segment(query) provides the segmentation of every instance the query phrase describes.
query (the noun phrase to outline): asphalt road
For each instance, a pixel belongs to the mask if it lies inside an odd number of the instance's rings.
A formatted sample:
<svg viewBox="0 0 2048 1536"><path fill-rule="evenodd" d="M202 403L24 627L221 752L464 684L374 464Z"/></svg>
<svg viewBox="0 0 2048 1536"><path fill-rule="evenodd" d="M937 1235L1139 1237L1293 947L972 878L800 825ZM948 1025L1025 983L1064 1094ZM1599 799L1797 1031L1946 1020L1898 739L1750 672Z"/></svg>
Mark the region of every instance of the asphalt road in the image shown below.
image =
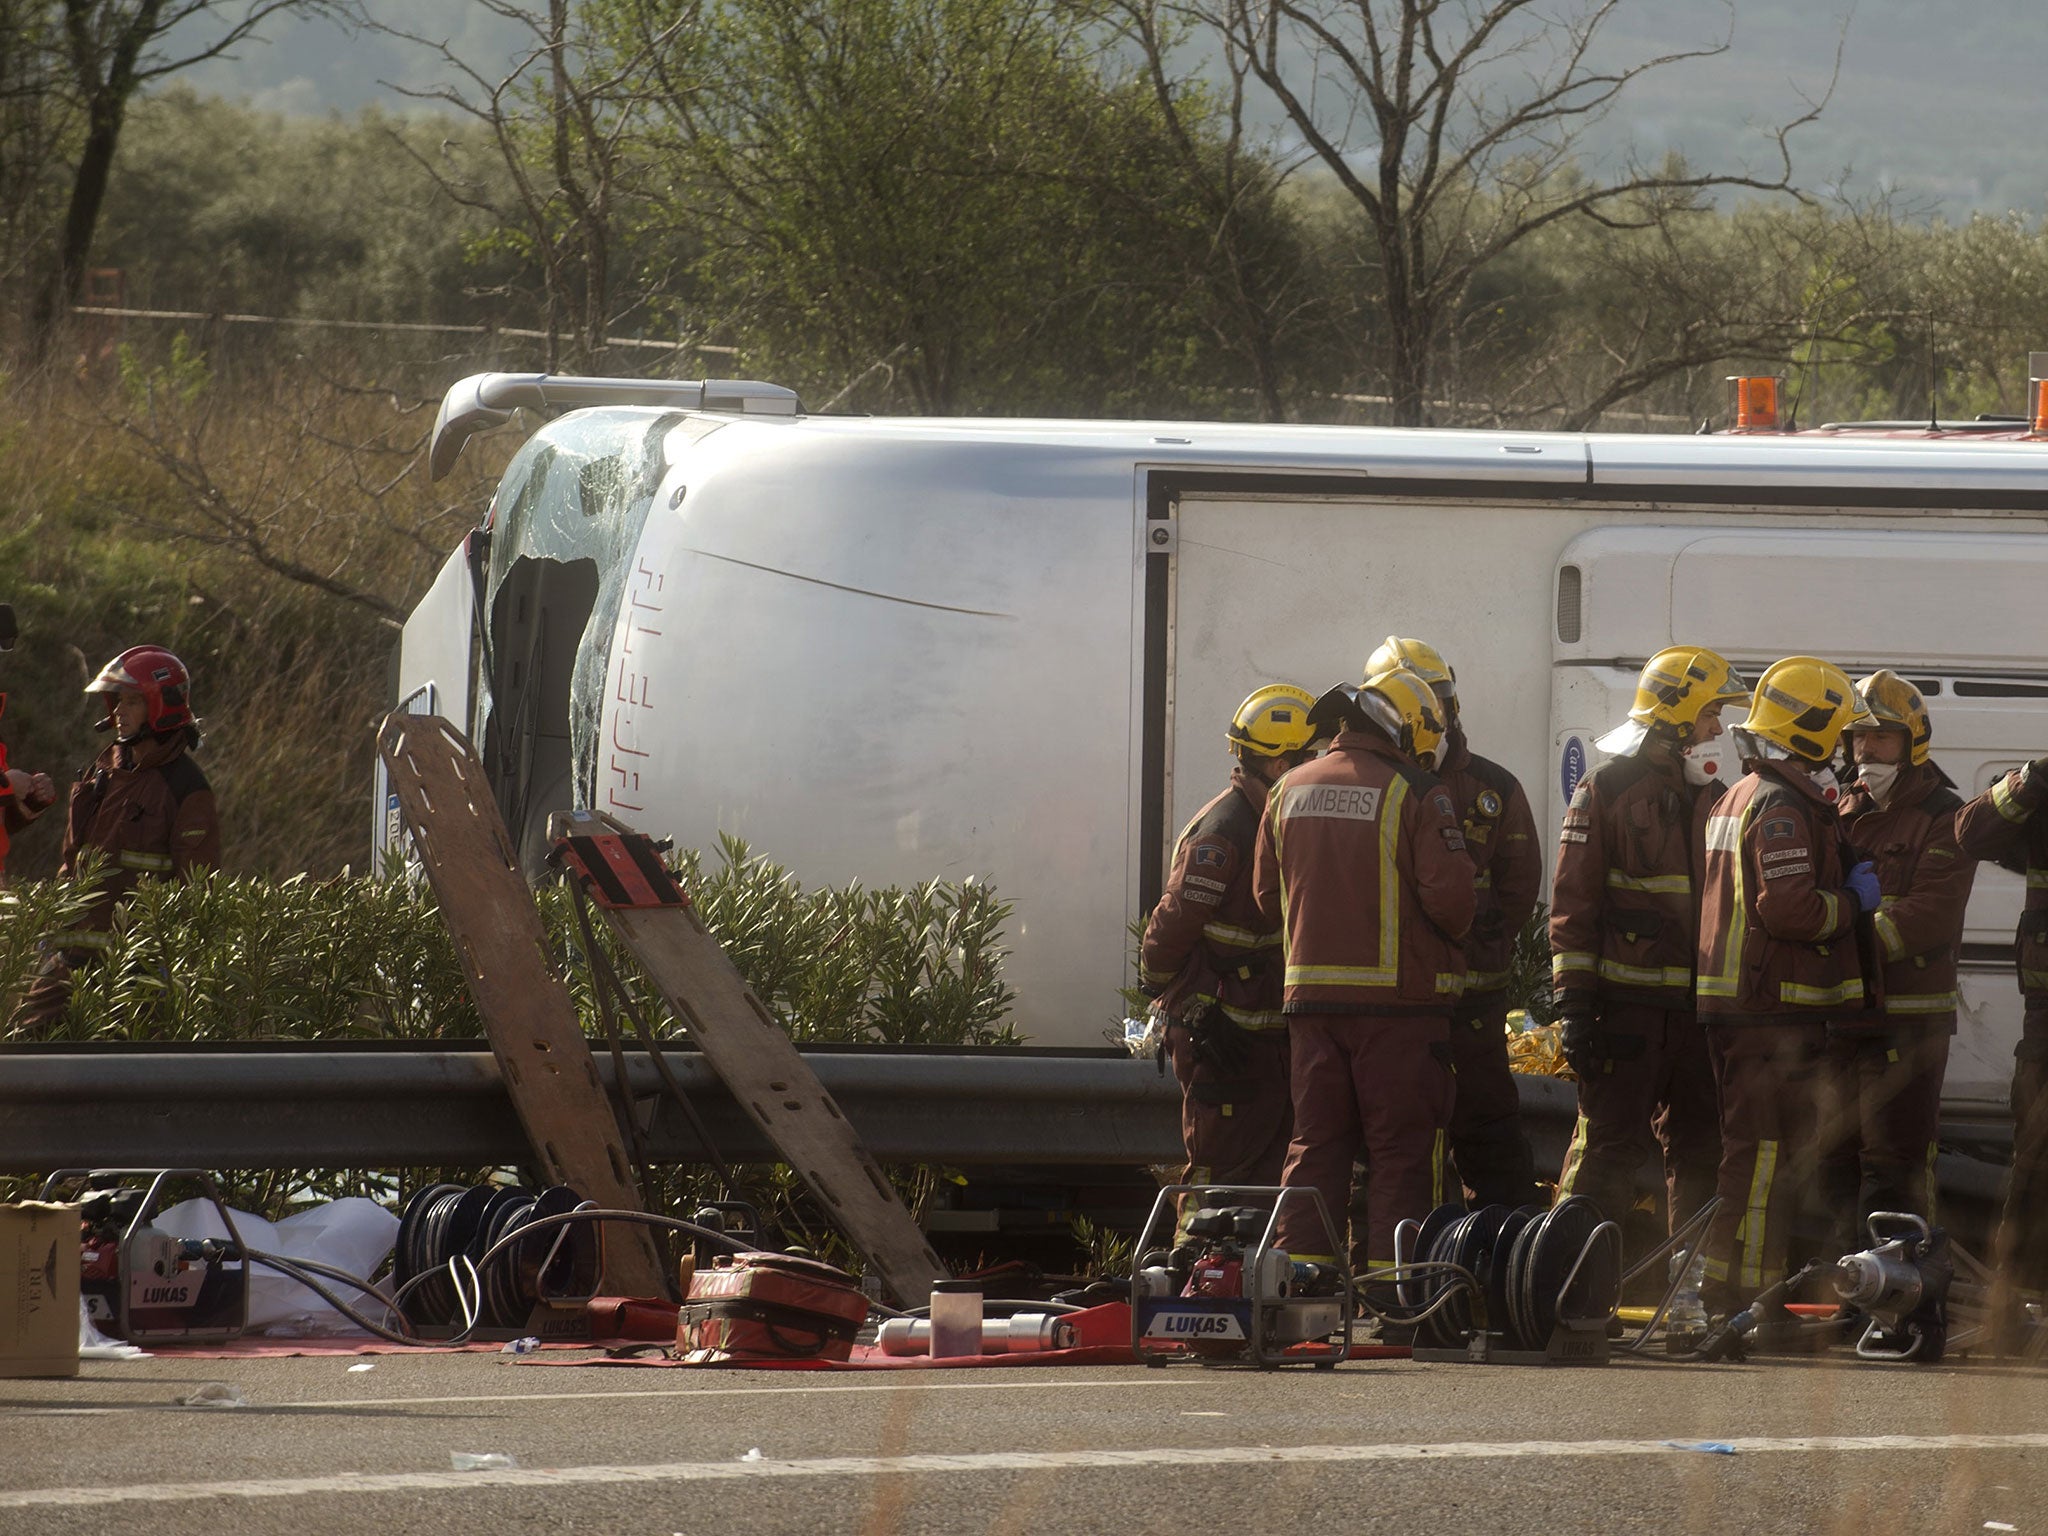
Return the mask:
<svg viewBox="0 0 2048 1536"><path fill-rule="evenodd" d="M372 1371L350 1373L348 1358L90 1363L78 1381L0 1381L0 1532L285 1532L467 1533L533 1530L620 1533L1171 1532L1258 1531L1521 1532L2048 1532L2048 1374L1991 1367L1881 1367L1778 1361L1714 1367L1626 1364L1574 1371L1359 1361L1331 1373L1124 1368L1021 1368L861 1375L556 1366L496 1355L374 1356ZM216 1380L240 1389L248 1407L177 1407L176 1399ZM509 1454L510 1471L453 1471L452 1452ZM1733 1442L1734 1455L1667 1447L1665 1440Z"/></svg>

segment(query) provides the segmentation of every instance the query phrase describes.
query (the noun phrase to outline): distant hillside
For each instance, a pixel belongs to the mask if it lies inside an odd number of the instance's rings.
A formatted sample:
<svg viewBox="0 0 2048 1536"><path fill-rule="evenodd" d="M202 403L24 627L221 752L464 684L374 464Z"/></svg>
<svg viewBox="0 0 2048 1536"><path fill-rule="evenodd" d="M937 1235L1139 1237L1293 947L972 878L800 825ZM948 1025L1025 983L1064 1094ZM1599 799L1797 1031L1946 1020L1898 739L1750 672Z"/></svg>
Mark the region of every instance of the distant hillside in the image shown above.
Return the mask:
<svg viewBox="0 0 2048 1536"><path fill-rule="evenodd" d="M1905 202L1955 217L2012 210L2038 216L2048 204L2048 163L2038 150L2041 80L2048 75L2048 33L2040 0L1978 0L1968 5L1939 5L1927 0L1862 0L1848 16L1840 3L1735 0L1728 10L1696 0L1625 0L1607 30L1610 57L1643 57L1710 42L1734 22L1730 54L1662 72L1636 90L1589 142L1601 156L1680 149L1697 163L1725 166L1760 154L1758 127L1789 118L1825 88L1841 43L1842 75L1823 119L1798 136L1798 171L1805 185L1828 188L1846 171L1851 191L1894 190ZM254 100L272 109L309 114L395 100L378 82L424 85L438 77L434 61L384 37L345 38L328 22L275 24L269 43L248 46L239 61L216 61L185 77L199 90ZM450 42L485 73L499 68L520 42L519 32L469 0L366 0L371 9Z"/></svg>

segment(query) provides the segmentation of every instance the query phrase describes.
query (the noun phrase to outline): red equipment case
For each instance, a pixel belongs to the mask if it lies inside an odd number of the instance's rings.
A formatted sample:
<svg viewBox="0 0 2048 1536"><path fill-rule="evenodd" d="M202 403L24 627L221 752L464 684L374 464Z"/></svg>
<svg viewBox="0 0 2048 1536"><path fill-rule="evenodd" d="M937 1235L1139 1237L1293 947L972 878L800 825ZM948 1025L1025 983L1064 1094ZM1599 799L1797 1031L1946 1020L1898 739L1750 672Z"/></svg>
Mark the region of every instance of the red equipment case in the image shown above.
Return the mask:
<svg viewBox="0 0 2048 1536"><path fill-rule="evenodd" d="M695 1272L677 1322L677 1347L688 1363L708 1363L730 1359L804 1359L847 1360L867 1313L867 1301L847 1272L813 1260L767 1253L743 1253L717 1260L714 1267Z"/></svg>

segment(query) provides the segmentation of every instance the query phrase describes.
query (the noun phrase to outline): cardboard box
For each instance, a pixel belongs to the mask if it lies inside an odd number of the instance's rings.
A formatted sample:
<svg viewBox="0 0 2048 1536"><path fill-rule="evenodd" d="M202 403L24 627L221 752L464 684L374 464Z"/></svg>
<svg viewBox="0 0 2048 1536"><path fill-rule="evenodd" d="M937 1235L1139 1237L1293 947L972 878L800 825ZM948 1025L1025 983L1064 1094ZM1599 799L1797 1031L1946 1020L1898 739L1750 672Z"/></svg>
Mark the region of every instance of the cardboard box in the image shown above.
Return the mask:
<svg viewBox="0 0 2048 1536"><path fill-rule="evenodd" d="M80 1214L76 1204L25 1202L0 1205L0 1378L77 1376L79 1368Z"/></svg>

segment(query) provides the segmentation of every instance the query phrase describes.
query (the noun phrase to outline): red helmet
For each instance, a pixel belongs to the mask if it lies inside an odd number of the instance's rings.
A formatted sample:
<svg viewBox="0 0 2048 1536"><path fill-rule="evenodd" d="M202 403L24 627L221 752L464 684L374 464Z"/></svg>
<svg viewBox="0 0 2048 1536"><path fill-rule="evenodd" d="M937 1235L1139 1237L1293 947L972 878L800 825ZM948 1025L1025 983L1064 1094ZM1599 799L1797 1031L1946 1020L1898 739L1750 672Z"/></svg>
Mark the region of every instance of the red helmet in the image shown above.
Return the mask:
<svg viewBox="0 0 2048 1536"><path fill-rule="evenodd" d="M129 648L106 665L85 691L89 695L134 692L142 696L147 704L149 729L161 734L191 726L194 720L189 700L190 677L186 668L176 656L161 647L143 645Z"/></svg>

